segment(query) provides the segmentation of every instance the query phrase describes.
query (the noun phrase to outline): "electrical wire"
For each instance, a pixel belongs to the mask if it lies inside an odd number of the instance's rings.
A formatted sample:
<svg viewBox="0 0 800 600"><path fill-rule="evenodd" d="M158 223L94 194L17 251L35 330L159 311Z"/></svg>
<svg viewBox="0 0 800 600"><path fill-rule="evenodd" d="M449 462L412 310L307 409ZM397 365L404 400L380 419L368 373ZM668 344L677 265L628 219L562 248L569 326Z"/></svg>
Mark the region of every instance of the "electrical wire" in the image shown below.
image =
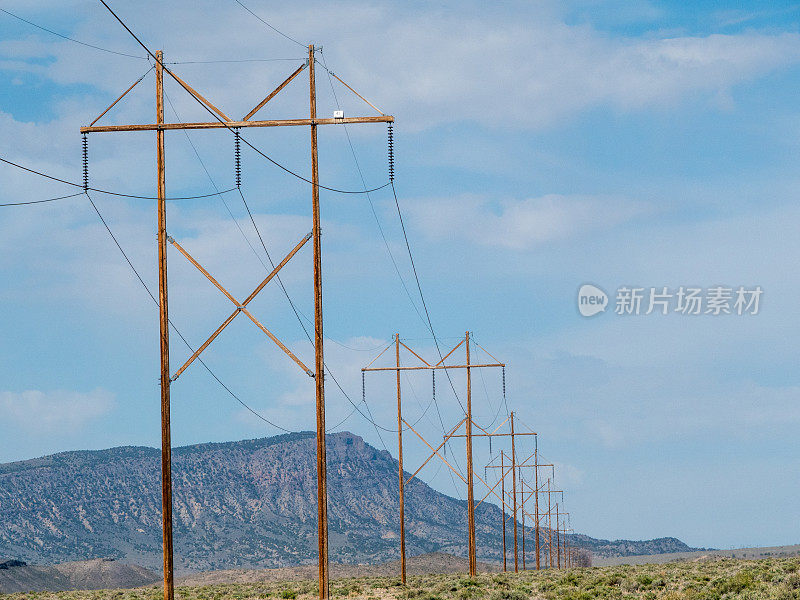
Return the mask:
<svg viewBox="0 0 800 600"><path fill-rule="evenodd" d="M0 162L4 163L17 168L36 175L71 186L96 192L119 197L148 200L158 200L158 197L136 195L117 192L91 187L85 188L84 185L68 181L19 164L4 158L0 156ZM163 200L189 200L207 198L216 195L221 192L215 192L200 195L180 197L168 197ZM225 193L233 191L236 188L231 188L220 193Z"/></svg>
<svg viewBox="0 0 800 600"><path fill-rule="evenodd" d="M427 317L427 324L434 338L440 358L443 359L427 308L415 266L398 201L393 181L391 178L390 182L392 188L403 233L411 264L413 269L420 297ZM411 303L421 320L425 323L407 287L389 247L379 220L375 211L370 194L366 192L372 210L392 262ZM332 74L326 63L324 52L320 51L320 55L322 59L321 65L328 75L329 83L337 108L341 108L332 80ZM366 186L360 166L346 124L344 124L345 132L358 172L361 177L362 185ZM462 410L466 411L456 391L449 372L445 369L452 390ZM438 403L434 397L432 402L436 408L443 434L446 434L443 420ZM462 470L455 456L454 461L459 470ZM448 472L454 485L455 481L452 472ZM419 422L420 418L415 423Z"/></svg>
<svg viewBox="0 0 800 600"><path fill-rule="evenodd" d="M51 202L59 200L71 198L83 195L84 192L81 191L74 194L45 199L40 200L0 204L0 207L17 206L45 203Z"/></svg>
<svg viewBox="0 0 800 600"><path fill-rule="evenodd" d="M411 294L401 273L396 260L391 250L383 228L374 206L370 193L366 192L371 211L376 223L385 247L388 254L404 290L416 313L423 322L425 322ZM353 146L347 125L343 124L344 129L351 152L364 189L366 190L366 185L362 171ZM327 67L324 52L320 51L322 59L321 65L327 73L331 91L338 110L341 108L333 83L331 72Z"/></svg>
<svg viewBox="0 0 800 600"><path fill-rule="evenodd" d="M391 181L384 184L368 190L346 190L330 187L314 182L290 169L269 156L244 137L240 135L240 140L254 151L275 166L298 179L318 188L342 194L363 194L369 192L374 192L389 186ZM163 67L164 71L177 80L176 76L173 74L163 61L159 60L140 39L121 19L109 6L105 0L99 0L121 25L154 60ZM192 94L190 94L201 106L225 128L233 133L234 128L221 118L205 104Z"/></svg>
<svg viewBox="0 0 800 600"><path fill-rule="evenodd" d="M368 406L369 418L358 410L357 406L346 393L327 365L324 366L342 393L353 406L353 411L333 428L337 428L348 419L357 411L368 421L376 427L376 432L382 444L386 446L377 428L379 427L372 416ZM237 187L244 206L249 216L254 229L261 243L262 247L273 270L276 268L273 260L247 201L240 187ZM291 298L279 275L275 276L300 325L309 342L313 343L312 339L300 316L300 312ZM229 207L222 194L218 194L234 222L247 243L266 270L269 270L258 253L252 245ZM187 131L183 130L188 141L213 187L218 188ZM169 96L164 94L175 116L180 120L180 116L174 106Z"/></svg>
<svg viewBox="0 0 800 600"><path fill-rule="evenodd" d="M370 190L361 191L357 190L351 191L332 188L315 183L283 166L256 147L241 135L240 140L271 163L288 173L319 188L338 193L349 194L360 194L375 191L389 186L392 182L390 181L383 185ZM172 73L124 22L110 7L105 0L99 0L121 25L137 42L171 77L176 78ZM324 365L327 371L345 397L362 416L373 424L376 429L390 430L379 425L372 419L367 418L347 394L329 369ZM233 133L233 128L229 126L201 101L192 95L199 104L227 129ZM371 412L367 404L366 409Z"/></svg>
<svg viewBox="0 0 800 600"><path fill-rule="evenodd" d="M358 172L372 211L385 245L398 276L412 305L419 316L422 317L414 302L401 274L398 266L390 249L382 227L379 220L369 191L366 190L366 185L364 177L354 149L347 125L343 124L350 149ZM331 91L338 109L341 108L332 80L331 73L327 67L324 52L321 51L322 65L328 75ZM434 398L433 402L436 406L437 413L444 434L445 429L440 410ZM427 409L423 413L423 417L427 413ZM422 417L414 423L416 424Z"/></svg>
<svg viewBox="0 0 800 600"><path fill-rule="evenodd" d="M272 62L305 60L302 58L272 58L270 59L234 59L212 60L195 60L173 61L165 61L164 64L175 65L200 64L217 64L236 63L259 62Z"/></svg>
<svg viewBox="0 0 800 600"><path fill-rule="evenodd" d="M156 305L160 304L143 279L116 237L94 201L91 197L88 192L84 193L112 239L127 263L147 293ZM238 402L245 408L261 420L277 429L287 433L291 433L291 431L273 422L262 415L255 410L246 403L227 386L199 356L197 359L214 379ZM176 333L191 352L194 353L194 349L170 319L169 324Z"/></svg>
<svg viewBox="0 0 800 600"><path fill-rule="evenodd" d="M272 30L287 39L302 47L306 45L302 43L288 35L284 33L269 23L251 10L240 1L239 0L235 0L241 7Z"/></svg>
<svg viewBox="0 0 800 600"><path fill-rule="evenodd" d="M0 11L16 19L34 27L66 40L91 48L112 54L143 60L147 60L147 58L142 56L125 53L109 49L75 39L59 33L22 17L0 7Z"/></svg>

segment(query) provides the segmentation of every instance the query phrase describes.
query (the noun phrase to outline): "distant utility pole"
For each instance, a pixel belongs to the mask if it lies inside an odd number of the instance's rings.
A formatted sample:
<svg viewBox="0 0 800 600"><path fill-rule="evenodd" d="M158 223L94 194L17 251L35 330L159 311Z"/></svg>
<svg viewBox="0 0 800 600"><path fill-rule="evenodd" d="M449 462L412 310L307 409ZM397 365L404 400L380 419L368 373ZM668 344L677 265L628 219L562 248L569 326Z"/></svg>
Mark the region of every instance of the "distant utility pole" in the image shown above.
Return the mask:
<svg viewBox="0 0 800 600"><path fill-rule="evenodd" d="M534 469L534 477L535 481L533 489L526 483L521 483L520 493L522 501L523 519L524 526L524 501L532 495L534 496L535 509L534 512L538 516L538 495L535 491L539 488L538 483L538 469L544 467L549 467L554 468L554 464L538 464L538 437L536 437L537 445L537 449L529 456L524 461L515 463L514 473L519 472L518 478L522 479L522 469L529 468ZM535 528L536 570L540 570L540 546L539 521L538 517L530 517L534 520ZM525 568L525 556L524 543L525 532L523 527L522 535L523 539L523 571ZM513 493L514 507L517 503L517 494L516 488ZM528 485L527 497L523 485ZM527 433L518 433L515 435L530 435ZM497 466L491 465L486 468L497 468ZM529 463L533 459L533 464Z"/></svg>
<svg viewBox="0 0 800 600"><path fill-rule="evenodd" d="M487 483L473 472L473 437L480 437L491 434L474 422L472 415L471 371L476 368L497 367L505 368L505 364L501 363L471 338L470 333L466 331L465 338L437 362L429 362L399 339L399 334L395 334L393 343L388 346L366 366L362 369L362 373L377 371L396 371L398 419L398 449L400 460L399 472L401 572L401 581L406 582L405 534L404 519L404 488L435 455L467 485L468 499L468 544L470 577L475 577L477 570L475 528L474 478L476 476L488 487ZM443 441L436 449L402 417L400 371L421 371L428 370L433 372L447 369L466 369L466 398L465 417L449 432L445 434ZM402 428L404 424L412 432L433 452L429 456L408 480L404 480L402 461ZM466 437L467 474L466 478L449 464L439 451L450 439L457 437ZM395 367L371 367L391 346L395 346ZM497 362L491 363L471 363L471 344L475 344ZM464 364L449 365L444 362L464 344L466 360ZM416 358L417 364L408 366L400 364L400 350L401 346ZM462 424L465 424L465 435L456 435ZM485 433L473 435L473 425Z"/></svg>
<svg viewBox="0 0 800 600"><path fill-rule="evenodd" d="M562 526L561 517L569 516L569 513L562 511L559 513L560 506L556 502L556 526L557 538L558 558L557 565L560 570L562 563L562 552L564 556L564 566L567 567L566 559L567 553L566 546L567 542L566 533L566 528ZM564 532L564 536L563 541L561 535L562 531Z"/></svg>
<svg viewBox="0 0 800 600"><path fill-rule="evenodd" d="M158 203L157 213L161 375L163 546L164 562L164 600L174 600L173 568L170 391L171 382L210 344L238 313L242 312L310 376L315 379L316 413L319 574L319 598L327 599L330 595L328 558L324 374L322 299L322 266L317 131L319 125L366 123L393 123L394 117L379 112L379 116L345 118L341 116L317 118L315 75L315 46L309 45L307 62L296 70L241 120L232 120L165 65L162 52L152 53L145 48L156 63L156 124L96 125L94 124L136 86L130 87L88 126L80 129L81 133L156 131L156 152ZM314 324L315 369L311 371L281 342L247 310L246 305L291 257L298 248L279 265L245 302L240 303L167 234L166 219L165 131L182 130L228 129L238 137L239 128L256 127L310 126L311 137L312 233L313 240ZM169 330L167 268L167 245L168 240L236 306L236 312L224 322L175 375L170 377L169 354ZM309 69L309 118L258 121L249 120L305 68ZM163 80L165 72L217 119L210 122L180 123L166 123L164 119L164 103ZM127 28L112 10L116 19Z"/></svg>
<svg viewBox="0 0 800 600"><path fill-rule="evenodd" d="M553 531L552 530L552 519L551 517L552 513L551 494L558 493L562 494L562 501L563 499L563 490L555 490L551 489L551 480L549 477L547 481L547 489L539 491L537 493L547 494L548 502L548 508L547 512L548 522L547 529L548 527L548 544L549 566L551 569L554 565L552 538ZM538 520L538 514L537 516L537 522Z"/></svg>
<svg viewBox="0 0 800 600"><path fill-rule="evenodd" d="M503 571L507 573L506 546L506 515L505 502L501 507L503 517L502 518L502 543L503 567ZM504 484L505 480L505 460L504 451L501 451L501 497L504 498L506 497ZM514 520L516 521L516 515L514 515ZM516 529L516 522L515 523L515 531ZM515 548L516 550L516 543Z"/></svg>
<svg viewBox="0 0 800 600"><path fill-rule="evenodd" d="M523 501L531 496L535 497L535 516L528 515L534 520L535 528L535 532L538 534L541 528L541 520L544 516L548 516L547 529L547 534L548 556L550 559L547 564L552 567L554 563L552 559L552 524L550 519L550 515L552 511L552 505L550 501L551 494L559 493L563 494L562 490L554 490L550 489L550 478L546 483L548 489L544 489L545 484L542 484L538 489L529 485L527 493L524 489L522 490ZM539 513L537 509L538 505L538 494L547 494L548 500L548 508L547 512ZM537 543L537 570L541 569L539 559L540 547ZM540 465L537 467L549 466L553 465ZM533 467L535 465L526 465ZM537 542L539 537L537 534Z"/></svg>
<svg viewBox="0 0 800 600"><path fill-rule="evenodd" d="M506 475L510 472L512 475L512 491L513 507L512 511L514 524L514 562L515 572L518 572L517 516L517 482L516 441L516 436L536 436L537 432L515 432L515 413L512 411L507 419L498 426L492 433L476 434L476 437L487 437L490 439L494 437L511 437L511 464L508 470L505 469L505 465L497 466L490 463L486 465L485 469L492 469L501 468L501 475L497 483L489 489L485 496L481 499L476 508L488 498L492 494L497 495L494 491L498 484L503 488ZM510 433L495 433L508 422L510 425ZM506 505L506 491L501 492L501 502L504 512ZM504 538L505 536L505 521L504 523Z"/></svg>

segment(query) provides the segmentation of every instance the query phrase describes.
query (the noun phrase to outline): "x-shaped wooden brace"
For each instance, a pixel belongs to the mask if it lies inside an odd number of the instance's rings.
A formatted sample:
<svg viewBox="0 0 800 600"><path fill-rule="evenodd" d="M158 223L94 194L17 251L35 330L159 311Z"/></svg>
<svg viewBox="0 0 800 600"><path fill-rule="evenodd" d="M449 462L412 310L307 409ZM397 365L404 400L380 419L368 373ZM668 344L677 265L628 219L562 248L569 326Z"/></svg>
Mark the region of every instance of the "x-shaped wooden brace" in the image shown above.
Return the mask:
<svg viewBox="0 0 800 600"><path fill-rule="evenodd" d="M175 381L181 374L214 340L234 319L239 313L243 313L304 371L312 378L316 375L270 331L249 312L247 306L305 244L313 236L310 232L299 242L242 303L238 302L225 288L178 243L171 236L166 239L218 289L237 307L233 312L190 357L170 380Z"/></svg>

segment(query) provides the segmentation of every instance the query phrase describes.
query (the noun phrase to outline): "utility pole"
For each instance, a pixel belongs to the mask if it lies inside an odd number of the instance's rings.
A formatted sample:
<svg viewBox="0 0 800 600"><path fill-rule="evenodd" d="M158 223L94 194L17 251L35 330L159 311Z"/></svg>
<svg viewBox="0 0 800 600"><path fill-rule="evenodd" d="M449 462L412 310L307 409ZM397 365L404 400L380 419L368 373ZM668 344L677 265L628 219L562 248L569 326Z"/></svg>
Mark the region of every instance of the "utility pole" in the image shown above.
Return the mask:
<svg viewBox="0 0 800 600"><path fill-rule="evenodd" d="M399 334L395 334L393 343L388 346L366 366L362 369L362 373L377 371L396 371L398 407L398 431L404 426L410 430L433 452L408 480L403 481L401 472L400 494L403 495L403 489L434 456L438 457L467 485L468 495L468 545L470 576L475 577L477 570L475 525L474 476L472 444L473 437L486 437L499 434L491 433L474 423L472 416L471 370L475 368L498 367L505 368L505 363L473 363L471 359L471 347L474 343L496 361L496 359L472 339L470 332L466 332L465 337L453 348L437 362L433 363L426 360L399 339ZM432 370L465 369L467 378L466 385L466 398L465 417L445 435L441 444L435 448L409 423L402 417L400 383L400 371ZM454 468L439 452L449 439L466 437L467 473L465 477ZM394 344L396 357L395 365L390 367L371 367ZM444 363L461 345L465 346L466 360L465 364L448 365ZM400 345L421 362L417 365L400 366L399 357ZM405 560L404 525L401 525L401 571ZM398 436L399 454L402 455L402 437ZM465 435L456 434L463 423L465 427ZM493 493L497 495L484 480L477 476L486 487L490 489L489 494ZM485 433L473 434L473 425ZM401 510L401 523L405 521Z"/></svg>
<svg viewBox="0 0 800 600"><path fill-rule="evenodd" d="M551 498L550 481L549 477L547 481L548 505L548 543L549 563L549 567L552 568L553 566L552 535L551 505Z"/></svg>
<svg viewBox="0 0 800 600"><path fill-rule="evenodd" d="M313 45L308 45L309 82L312 180L313 256L315 344L315 388L317 455L319 576L320 598L329 598L328 522L327 513L327 476L325 431L324 360L323 341L322 286L321 237L319 189L318 153L316 113L315 60L315 49Z"/></svg>
<svg viewBox="0 0 800 600"><path fill-rule="evenodd" d="M468 330L465 337L466 343L465 347L466 351L466 377L467 395L466 399L467 409L466 432L467 477L468 507L468 535L470 576L475 577L477 570L475 524L474 484L473 471L472 420L471 385L470 348L470 336Z"/></svg>
<svg viewBox="0 0 800 600"><path fill-rule="evenodd" d="M510 422L510 433L506 434L492 433L487 437L500 437L511 436L511 468L509 469L512 475L512 490L511 494L512 502L512 509L514 525L514 564L515 572L519 572L518 531L518 525L517 521L518 509L517 499L518 495L517 484L517 470L520 469L520 483L522 486L521 471L521 467L529 467L533 465L525 464L527 460L519 464L516 457L516 436L537 436L537 432L516 432L515 427L515 413L512 411L507 419L496 428L495 432L507 422ZM504 482L507 471L501 466L488 464L487 469L501 468L501 481ZM525 535L524 526L524 505L523 507L523 528L522 535L524 547L524 539ZM505 501L507 494L503 491L503 496L502 505L507 506ZM491 489L478 504L478 506L486 499L491 492ZM523 571L525 568L525 560L523 556Z"/></svg>
<svg viewBox="0 0 800 600"><path fill-rule="evenodd" d="M539 540L539 528L538 495L537 490L539 489L538 482L538 469L542 467L553 467L553 464L538 464L538 450L523 461L515 464L515 474L518 469L521 483L522 483L522 469L526 468L530 468L534 469L534 479L535 483L532 489L529 484L523 484L523 487L518 491L524 502L526 491L524 485L528 485L529 492L527 492L527 497L534 496L534 512L536 516L534 519L535 543L537 555L537 570L540 570L540 564L539 553L540 549ZM527 463L532 457L534 460L534 464ZM523 435L527 435L527 433L515 433L516 436ZM514 503L516 507L516 494L514 494ZM522 535L524 540L525 532L523 527ZM489 466L486 468L499 468L494 466ZM523 559L523 570L525 567L525 562ZM524 503L522 509L524 518Z"/></svg>
<svg viewBox="0 0 800 600"><path fill-rule="evenodd" d="M525 509L525 500L524 491L525 483L524 479L520 476L520 480L522 495L521 503L522 521L522 570L525 571L526 569L526 556L525 533L525 518L526 514Z"/></svg>
<svg viewBox="0 0 800 600"><path fill-rule="evenodd" d="M510 415L511 440L512 450L512 481L514 528L514 556L515 572L518 572L517 519L517 511L516 460L515 434L514 423L514 412L512 411ZM524 527L523 529L523 537L524 535ZM523 549L523 557L524 555L524 547Z"/></svg>
<svg viewBox="0 0 800 600"><path fill-rule="evenodd" d="M563 553L563 562L565 569L568 565L567 561L568 559L568 553L567 549L568 545L566 522L562 519L570 514L563 511L559 512L560 505L557 502L556 507L557 523L557 531L558 541L557 546L559 550L559 556L558 565L560 569L562 564L561 557ZM563 538L561 535L562 531L564 534Z"/></svg>
<svg viewBox="0 0 800 600"><path fill-rule="evenodd" d="M556 523L557 545L557 568L560 569L561 567L561 549L560 526L559 509L559 505L560 504L556 503Z"/></svg>
<svg viewBox="0 0 800 600"><path fill-rule="evenodd" d="M503 571L507 572L506 549L506 512L504 504L501 508L503 514L502 533L502 543L503 549L502 553L503 557ZM501 498L506 498L504 485L505 477L505 460L504 451L501 451L501 474L502 472L501 481Z"/></svg>
<svg viewBox="0 0 800 600"><path fill-rule="evenodd" d="M534 483L535 497L535 512L536 516L535 523L535 538L536 560L536 567L537 571L540 570L540 555L541 551L540 546L540 532L539 509L539 498L538 493L539 487L538 468L539 470L538 455L538 437L534 455L534 467L535 479Z"/></svg>
<svg viewBox="0 0 800 600"><path fill-rule="evenodd" d="M162 503L164 570L164 600L174 600L173 566L170 404L170 385L180 375L240 312L246 315L315 381L318 519L319 577L319 597L326 600L330 594L329 581L325 430L324 366L322 301L322 262L317 132L318 125L364 123L394 123L394 117L382 113L358 93L353 92L378 112L380 116L318 118L316 109L315 65L315 47L309 44L307 63L299 67L240 121L232 120L165 65L161 51L154 53L145 48L156 63L156 124L96 125L94 124L136 86L131 86L88 126L80 129L80 133L156 131L157 149L159 300L161 368L162 456ZM166 232L165 131L177 130L227 129L232 132L248 127L310 126L311 134L312 236L313 240L314 322L315 370L311 371L281 342L247 310L246 305L277 273L307 240L308 236L278 265L246 301L240 304ZM174 375L170 377L169 356L166 241L171 243L238 307L235 314L228 318ZM250 119L298 75L305 68L309 68L309 97L310 119L259 120ZM163 78L165 73L173 79L214 117L217 121L188 123L164 123Z"/></svg>
<svg viewBox="0 0 800 600"><path fill-rule="evenodd" d="M396 357L396 363L397 367L396 374L398 438L399 476L399 501L400 535L401 573L401 583L406 584L406 558L405 535L404 510L404 479L403 456L402 425L401 384L400 379L400 342L399 333L395 335Z"/></svg>
<svg viewBox="0 0 800 600"><path fill-rule="evenodd" d="M164 600L173 600L174 596L173 522L172 511L171 440L171 427L169 343L169 323L168 312L166 204L165 144L164 131L160 129L156 131L157 149L157 161L158 229L157 233L158 253L159 319L160 337L160 356L161 372L160 376L162 441L162 514L163 544ZM159 50L156 55L156 120L158 124L164 124L163 61L163 53Z"/></svg>

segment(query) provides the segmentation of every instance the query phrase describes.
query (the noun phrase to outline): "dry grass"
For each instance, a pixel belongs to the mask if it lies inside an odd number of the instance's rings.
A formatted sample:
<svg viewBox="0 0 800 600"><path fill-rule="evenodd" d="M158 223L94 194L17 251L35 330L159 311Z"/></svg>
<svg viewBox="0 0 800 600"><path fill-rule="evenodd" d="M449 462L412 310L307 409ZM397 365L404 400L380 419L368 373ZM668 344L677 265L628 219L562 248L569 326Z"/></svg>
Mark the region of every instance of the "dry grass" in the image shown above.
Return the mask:
<svg viewBox="0 0 800 600"><path fill-rule="evenodd" d="M482 574L471 580L462 575L426 575L410 577L408 586L401 586L397 577L366 577L335 580L332 584L333 597L366 600L466 600L484 598L491 600L522 600L530 598L549 600L638 599L649 600L800 600L800 558L774 558L759 560L728 559L667 564L629 565L557 571L530 572L518 574ZM293 581L246 584L223 584L176 588L178 600L199 600L312 599L317 596L317 585L311 581ZM1 600L160 600L160 588L141 588L133 590L17 594L0 596Z"/></svg>

